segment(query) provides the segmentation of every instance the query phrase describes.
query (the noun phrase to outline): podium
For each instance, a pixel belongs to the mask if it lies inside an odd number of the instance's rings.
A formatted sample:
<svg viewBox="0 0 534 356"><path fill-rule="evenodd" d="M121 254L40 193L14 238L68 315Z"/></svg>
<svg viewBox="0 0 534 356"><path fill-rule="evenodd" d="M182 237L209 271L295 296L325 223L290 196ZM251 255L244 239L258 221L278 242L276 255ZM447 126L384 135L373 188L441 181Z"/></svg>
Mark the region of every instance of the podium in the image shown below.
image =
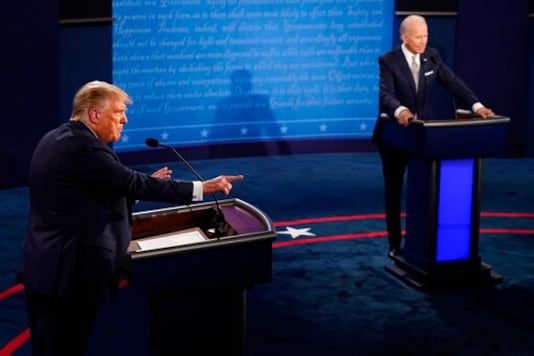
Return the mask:
<svg viewBox="0 0 534 356"><path fill-rule="evenodd" d="M494 116L486 119L476 118L464 120L413 120L409 126L405 127L386 117L381 117L384 130L384 140L389 143L405 150L409 153L407 180L406 219L406 232L403 245L399 254L393 258L393 265L386 266L386 270L410 285L421 290L449 288L479 285L494 285L502 282L503 278L492 270L491 266L481 260L478 252L480 217L480 201L482 158L500 154L504 151L505 134L510 118L502 116Z"/></svg>
<svg viewBox="0 0 534 356"><path fill-rule="evenodd" d="M268 216L255 207L239 199L219 200L219 206L224 215L223 236L219 237L213 235L210 229L216 216L216 205L211 202L146 211L134 213L132 222L133 236L125 269L129 286L133 289L148 295L149 355L212 354L244 355L245 351L246 319L246 290L253 288L255 284L272 282L272 242L276 237L276 231Z"/></svg>

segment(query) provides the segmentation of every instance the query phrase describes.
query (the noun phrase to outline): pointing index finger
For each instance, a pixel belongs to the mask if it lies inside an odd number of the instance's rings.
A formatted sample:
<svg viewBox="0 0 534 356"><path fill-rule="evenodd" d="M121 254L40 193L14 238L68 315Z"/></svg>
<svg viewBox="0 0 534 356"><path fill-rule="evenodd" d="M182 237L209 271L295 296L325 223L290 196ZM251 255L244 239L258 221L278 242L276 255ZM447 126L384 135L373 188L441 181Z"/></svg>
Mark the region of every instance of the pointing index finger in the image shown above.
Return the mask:
<svg viewBox="0 0 534 356"><path fill-rule="evenodd" d="M230 182L243 180L244 176L242 175L236 175L234 176L225 176L226 180Z"/></svg>

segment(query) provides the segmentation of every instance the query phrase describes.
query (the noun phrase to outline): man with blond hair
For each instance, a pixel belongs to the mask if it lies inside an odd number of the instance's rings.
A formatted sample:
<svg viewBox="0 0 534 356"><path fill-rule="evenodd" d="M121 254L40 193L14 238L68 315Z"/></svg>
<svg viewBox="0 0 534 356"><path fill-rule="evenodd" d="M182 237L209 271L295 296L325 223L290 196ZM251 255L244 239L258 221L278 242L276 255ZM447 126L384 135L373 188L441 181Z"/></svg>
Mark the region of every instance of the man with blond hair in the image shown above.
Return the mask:
<svg viewBox="0 0 534 356"><path fill-rule="evenodd" d="M240 176L221 176L202 182L170 179L171 172L166 166L150 176L123 166L109 144L119 139L124 125L128 122L126 114L127 106L133 100L121 89L104 81L93 81L84 85L74 96L71 120L45 134L36 148L30 166L28 187L30 203L27 234L23 244L20 265L17 278L25 287L33 355L83 355L88 345L96 317L98 304L112 301L117 291L122 267L130 240L131 202L141 200L188 204L195 200L202 200L204 194L229 193L233 182L244 178Z"/></svg>

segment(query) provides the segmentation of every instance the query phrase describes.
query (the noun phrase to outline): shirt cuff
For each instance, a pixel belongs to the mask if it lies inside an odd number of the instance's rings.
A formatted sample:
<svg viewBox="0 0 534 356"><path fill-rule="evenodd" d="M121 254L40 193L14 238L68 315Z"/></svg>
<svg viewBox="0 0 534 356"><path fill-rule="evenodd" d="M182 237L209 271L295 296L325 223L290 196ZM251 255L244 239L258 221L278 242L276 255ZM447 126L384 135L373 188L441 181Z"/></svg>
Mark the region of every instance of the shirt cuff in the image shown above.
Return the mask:
<svg viewBox="0 0 534 356"><path fill-rule="evenodd" d="M193 189L192 200L195 201L201 201L203 200L203 196L202 183L201 181L193 181Z"/></svg>
<svg viewBox="0 0 534 356"><path fill-rule="evenodd" d="M410 110L407 107L403 106L399 106L394 112L394 117L398 119L399 117L400 112L404 110Z"/></svg>
<svg viewBox="0 0 534 356"><path fill-rule="evenodd" d="M473 104L472 108L472 112L475 113L480 109L485 107L483 106L485 105L481 104L483 103L477 102Z"/></svg>

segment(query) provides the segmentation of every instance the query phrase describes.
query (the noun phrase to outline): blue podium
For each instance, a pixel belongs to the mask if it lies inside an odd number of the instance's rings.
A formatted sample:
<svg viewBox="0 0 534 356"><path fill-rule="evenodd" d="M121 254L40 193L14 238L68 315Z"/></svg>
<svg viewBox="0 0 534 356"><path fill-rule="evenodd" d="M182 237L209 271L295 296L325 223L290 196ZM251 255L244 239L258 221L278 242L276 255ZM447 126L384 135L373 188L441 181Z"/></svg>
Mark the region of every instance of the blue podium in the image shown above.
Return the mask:
<svg viewBox="0 0 534 356"><path fill-rule="evenodd" d="M486 119L474 118L463 120L413 120L407 128L386 117L382 117L384 128L384 138L386 142L406 150L409 154L407 181L406 216L406 232L403 245L399 255L393 258L393 265L386 266L386 270L410 285L421 290L449 288L478 285L494 285L502 282L503 278L492 270L491 266L482 261L478 252L480 216L480 201L482 158L501 154L504 150L506 131L510 118L501 116L495 116Z"/></svg>

